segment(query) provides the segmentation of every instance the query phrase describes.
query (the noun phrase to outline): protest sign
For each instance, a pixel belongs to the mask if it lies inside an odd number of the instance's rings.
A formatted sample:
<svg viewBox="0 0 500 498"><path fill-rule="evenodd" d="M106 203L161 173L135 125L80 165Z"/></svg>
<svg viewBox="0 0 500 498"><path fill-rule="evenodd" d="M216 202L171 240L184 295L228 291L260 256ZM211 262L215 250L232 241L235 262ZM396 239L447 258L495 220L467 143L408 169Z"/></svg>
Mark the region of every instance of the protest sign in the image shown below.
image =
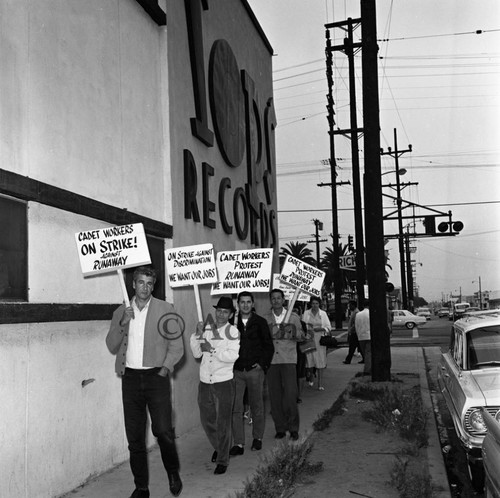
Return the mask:
<svg viewBox="0 0 500 498"><path fill-rule="evenodd" d="M76 233L75 236L81 268L84 277L100 273L110 272L151 263L146 237L142 223L118 226Z"/></svg>
<svg viewBox="0 0 500 498"><path fill-rule="evenodd" d="M195 297L198 317L199 321L203 321L201 302L198 285L203 284L212 283L217 281L217 273L215 263L214 252L212 244L198 244L200 245L187 246L169 249L165 251L166 264L169 283L171 287L193 286Z"/></svg>
<svg viewBox="0 0 500 498"><path fill-rule="evenodd" d="M211 295L237 293L244 291L257 292L269 292L271 281L272 263L273 249L254 249L252 250L226 251L217 253L216 264L219 278L218 282L213 284L211 292Z"/></svg>
<svg viewBox="0 0 500 498"><path fill-rule="evenodd" d="M275 273L277 274L273 274L273 280L272 289L279 289L283 291L285 299L290 302L293 297L295 292L295 288L287 284L280 280L280 274ZM296 300L299 301L305 301L309 302L311 295L301 291L300 291Z"/></svg>
<svg viewBox="0 0 500 498"><path fill-rule="evenodd" d="M201 244L197 245L174 248L165 250L166 265L169 283L172 288L186 286L217 282L217 274L215 262L214 252L212 244Z"/></svg>
<svg viewBox="0 0 500 498"><path fill-rule="evenodd" d="M321 289L325 275L325 273L317 268L289 255L286 258L282 271L280 275L280 280L285 283L301 290L309 294L317 297L321 297Z"/></svg>
<svg viewBox="0 0 500 498"><path fill-rule="evenodd" d="M321 289L325 273L317 268L287 254L280 276L281 281L295 288L294 294L290 302L284 321L287 322L289 318L300 291L304 291L310 295L321 298Z"/></svg>

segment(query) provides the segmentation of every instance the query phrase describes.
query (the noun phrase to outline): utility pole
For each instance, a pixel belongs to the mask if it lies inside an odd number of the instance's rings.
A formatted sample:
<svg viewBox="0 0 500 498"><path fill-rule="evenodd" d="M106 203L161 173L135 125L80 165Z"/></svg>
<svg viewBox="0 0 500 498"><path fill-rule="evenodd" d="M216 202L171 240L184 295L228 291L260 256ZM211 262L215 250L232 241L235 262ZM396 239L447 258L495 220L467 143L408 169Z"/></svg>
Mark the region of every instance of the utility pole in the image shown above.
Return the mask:
<svg viewBox="0 0 500 498"><path fill-rule="evenodd" d="M344 40L344 44L332 47L331 51L344 51L348 58L349 70L350 119L350 130L337 130L333 132L336 134L342 134L351 140L352 173L353 177L353 191L356 253L356 286L358 307L362 310L364 301L364 287L366 280L364 239L363 230L363 220L361 194L361 189L358 134L364 130L358 128L357 119L355 76L355 70L354 61L355 49L360 50L362 45L361 43L354 43L353 36L353 30L360 25L362 19L356 19L348 18L347 21L332 23L326 25L327 28L339 28L345 30L347 25L347 36Z"/></svg>
<svg viewBox="0 0 500 498"><path fill-rule="evenodd" d="M337 206L336 175L336 166L334 136L334 127L335 123L333 105L334 105L333 92L333 78L332 63L331 42L329 30L326 30L326 71L328 86L328 90L327 99L328 103L327 107L328 113L327 117L329 125L330 159L331 182L332 224L333 250L334 262L333 260L334 283L335 321L335 329L342 329L343 314L342 303L341 297L342 295L342 284L340 270L339 233L338 229Z"/></svg>
<svg viewBox="0 0 500 498"><path fill-rule="evenodd" d="M398 242L400 263L401 285L403 308L405 309L409 309L408 295L406 283L405 262L405 256L404 239L402 213L402 205L401 188L399 164L399 157L404 153L412 151L412 147L410 144L407 150L398 151L397 138L397 132L394 128L394 150L393 152L389 146L387 153L381 149L380 155L389 155L395 159L396 188L397 194L396 198L398 219L398 234L399 232Z"/></svg>
<svg viewBox="0 0 500 498"><path fill-rule="evenodd" d="M362 64L364 124L364 147L365 167L364 184L366 251L366 265L370 305L370 321L372 356L372 381L390 381L391 358L389 326L388 328L385 283L385 263L380 153L380 128L377 55L378 51L376 25L376 5L375 0L361 0L362 36Z"/></svg>
<svg viewBox="0 0 500 498"><path fill-rule="evenodd" d="M406 248L406 271L408 282L408 286L407 307L404 308L411 312L415 311L414 310L413 302L414 304L413 290L413 271L411 257L410 238L410 234L408 230L407 233L403 235Z"/></svg>
<svg viewBox="0 0 500 498"><path fill-rule="evenodd" d="M315 243L316 249L316 256L317 266L319 269L320 265L320 242L324 242L328 240L326 239L320 239L319 231L323 230L323 224L320 220L316 219L312 220L315 226L315 234L313 234L314 239L316 240L306 241L309 243Z"/></svg>

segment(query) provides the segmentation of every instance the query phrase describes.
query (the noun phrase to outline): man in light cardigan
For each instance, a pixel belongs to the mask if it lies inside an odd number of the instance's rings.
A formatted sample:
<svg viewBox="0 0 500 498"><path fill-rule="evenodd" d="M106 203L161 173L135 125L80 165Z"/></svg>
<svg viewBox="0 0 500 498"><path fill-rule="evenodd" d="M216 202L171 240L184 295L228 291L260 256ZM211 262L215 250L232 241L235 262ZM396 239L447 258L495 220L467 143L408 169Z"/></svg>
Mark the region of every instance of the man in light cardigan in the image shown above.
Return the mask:
<svg viewBox="0 0 500 498"><path fill-rule="evenodd" d="M125 427L130 453L130 464L136 488L130 498L149 498L149 478L146 443L145 439L146 433L147 410L149 410L153 435L157 438L163 463L168 475L170 492L174 496L179 496L183 486L179 474L179 462L172 422L172 413L170 379L176 365L184 355L181 324L183 324L170 303L154 298L152 294L156 278L156 271L150 267L139 267L134 271L133 286L135 294L127 308L124 303L115 310L106 339L106 343L111 353L116 355L115 370L122 380L122 393Z"/></svg>
<svg viewBox="0 0 500 498"><path fill-rule="evenodd" d="M293 312L285 323L287 311L284 307L285 300L283 291L279 289L274 289L270 291L271 310L263 316L267 321L273 338L274 354L267 375L268 388L271 407L271 413L275 426L276 432L275 439L281 439L285 437L288 430L291 440L297 440L299 436L299 414L297 404L298 392L296 372L297 356L296 343L304 340L307 336L303 331L299 317Z"/></svg>

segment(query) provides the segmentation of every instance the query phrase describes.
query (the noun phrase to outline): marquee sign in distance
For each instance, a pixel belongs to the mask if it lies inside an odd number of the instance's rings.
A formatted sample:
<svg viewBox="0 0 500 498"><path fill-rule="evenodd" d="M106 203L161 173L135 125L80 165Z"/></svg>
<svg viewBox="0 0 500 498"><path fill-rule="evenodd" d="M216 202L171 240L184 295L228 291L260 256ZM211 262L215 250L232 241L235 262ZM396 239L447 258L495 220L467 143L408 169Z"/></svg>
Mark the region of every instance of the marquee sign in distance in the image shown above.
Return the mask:
<svg viewBox="0 0 500 498"><path fill-rule="evenodd" d="M339 262L341 269L355 269L356 267L356 257L353 253L348 255L344 255L339 257Z"/></svg>

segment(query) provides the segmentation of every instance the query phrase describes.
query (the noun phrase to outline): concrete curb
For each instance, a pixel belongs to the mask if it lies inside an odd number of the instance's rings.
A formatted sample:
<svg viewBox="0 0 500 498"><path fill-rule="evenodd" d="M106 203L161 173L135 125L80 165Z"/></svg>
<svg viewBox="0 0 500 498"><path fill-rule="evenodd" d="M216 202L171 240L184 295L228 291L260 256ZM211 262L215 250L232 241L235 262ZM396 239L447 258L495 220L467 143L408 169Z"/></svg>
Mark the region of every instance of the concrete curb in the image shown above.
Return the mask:
<svg viewBox="0 0 500 498"><path fill-rule="evenodd" d="M432 483L435 498L451 498L451 491L449 485L446 469L442 453L436 420L434 414L433 406L422 348L416 348L418 359L418 365L422 400L426 412L430 414L429 421L427 425L428 438L427 455L429 472Z"/></svg>

